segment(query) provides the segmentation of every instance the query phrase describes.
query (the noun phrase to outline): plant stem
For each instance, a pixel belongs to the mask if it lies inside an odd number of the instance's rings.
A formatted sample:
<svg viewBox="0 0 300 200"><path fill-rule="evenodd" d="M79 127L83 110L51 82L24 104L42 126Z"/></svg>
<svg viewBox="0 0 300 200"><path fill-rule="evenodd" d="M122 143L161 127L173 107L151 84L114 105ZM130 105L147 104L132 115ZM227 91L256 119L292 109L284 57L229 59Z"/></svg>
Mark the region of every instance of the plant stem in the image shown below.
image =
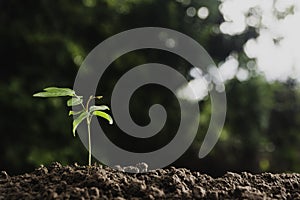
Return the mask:
<svg viewBox="0 0 300 200"><path fill-rule="evenodd" d="M90 122L89 117L87 117L87 121L88 131L88 150L89 154L88 161L90 167L91 165L91 139L90 126Z"/></svg>
<svg viewBox="0 0 300 200"><path fill-rule="evenodd" d="M87 112L88 112L90 101L95 98L95 97L91 95L88 100L86 104L86 108L85 108Z"/></svg>
<svg viewBox="0 0 300 200"><path fill-rule="evenodd" d="M88 154L89 152L88 159L88 165L91 166L92 155L91 144L91 133L90 129L91 119L93 117L88 116L90 115L89 112L89 105L91 100L96 98L96 97L91 95L87 101L86 106L82 105L84 104L82 102L81 105L86 112L88 113L88 115L86 119L88 131Z"/></svg>
<svg viewBox="0 0 300 200"><path fill-rule="evenodd" d="M89 113L87 118L88 134L88 154L89 152L88 161L90 167L91 165L91 133L90 128L91 118L89 117ZM88 100L86 104L86 112L89 112L89 104L90 102L94 97L91 95Z"/></svg>

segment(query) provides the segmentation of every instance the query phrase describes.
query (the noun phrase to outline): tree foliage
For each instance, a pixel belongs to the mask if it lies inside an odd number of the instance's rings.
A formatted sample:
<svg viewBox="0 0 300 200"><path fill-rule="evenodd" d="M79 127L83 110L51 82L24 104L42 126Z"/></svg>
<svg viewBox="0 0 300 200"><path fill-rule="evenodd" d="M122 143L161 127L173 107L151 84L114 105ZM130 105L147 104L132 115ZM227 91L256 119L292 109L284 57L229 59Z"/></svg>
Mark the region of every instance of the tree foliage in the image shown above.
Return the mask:
<svg viewBox="0 0 300 200"><path fill-rule="evenodd" d="M241 66L245 66L249 60L242 52L245 41L256 36L255 30L250 28L244 33L238 36L230 36L219 33L218 26L223 19L218 9L219 1L176 1L132 0L128 1L94 0L73 1L69 0L52 1L48 0L34 1L11 1L0 1L0 52L1 58L0 89L0 108L2 116L0 123L1 138L0 143L0 168L14 174L31 170L38 165L58 161L65 164L76 162L85 164L85 149L79 140L69 140L68 133L72 126L71 119L66 118L67 110L63 101L59 99L49 99L47 103L32 98L32 93L49 85L71 87L79 67L88 52L105 39L117 33L133 28L148 26L156 26L170 28L184 33L199 41L218 64L233 52L239 55ZM300 171L299 146L300 139L299 90L296 81L290 80L285 83L277 82L269 83L260 75L253 71L252 77L242 82L234 78L226 84L228 107L226 123L219 141L209 156L201 160L196 157L210 118L210 100L200 102L201 114L201 125L196 140L188 151L174 165L188 167L215 175L219 175L229 170L258 172L268 170L277 172L282 171ZM130 104L133 119L140 125L148 124L148 108L154 103L169 105L167 125L158 135L149 140L143 141L123 135L117 127L103 124L104 130L109 133L108 137L122 147L134 146L137 153L154 149L149 143L163 142L155 148L167 143L177 129L178 115L178 104L174 96L164 88L144 86L135 93ZM191 66L183 59L170 53L150 49L143 51L135 51L122 56L112 63L102 79L97 92L108 98L103 102L108 105L113 87L119 78L131 67L150 62L157 62L175 67L189 78L187 71ZM187 16L187 8L198 8L205 5L211 14L204 20L196 16Z"/></svg>

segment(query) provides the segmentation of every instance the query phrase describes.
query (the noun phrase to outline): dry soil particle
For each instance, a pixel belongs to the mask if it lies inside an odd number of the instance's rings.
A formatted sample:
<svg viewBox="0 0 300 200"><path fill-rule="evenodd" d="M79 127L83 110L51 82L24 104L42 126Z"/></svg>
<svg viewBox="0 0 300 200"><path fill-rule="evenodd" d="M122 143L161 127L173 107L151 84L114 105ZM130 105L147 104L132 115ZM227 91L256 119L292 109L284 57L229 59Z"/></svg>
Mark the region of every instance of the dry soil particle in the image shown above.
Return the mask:
<svg viewBox="0 0 300 200"><path fill-rule="evenodd" d="M58 163L54 163L47 168L42 166L31 173L10 177L4 170L0 174L0 200L5 199L109 199L114 199L118 200L129 199L256 199L300 199L300 174L293 173L291 174L276 174L266 173L254 175L245 172L238 174L229 172L219 178L213 178L207 175L181 168L178 169L173 167L166 169L161 169L141 174L134 174L121 172L110 168L95 165L90 167L74 165L72 166L63 166Z"/></svg>

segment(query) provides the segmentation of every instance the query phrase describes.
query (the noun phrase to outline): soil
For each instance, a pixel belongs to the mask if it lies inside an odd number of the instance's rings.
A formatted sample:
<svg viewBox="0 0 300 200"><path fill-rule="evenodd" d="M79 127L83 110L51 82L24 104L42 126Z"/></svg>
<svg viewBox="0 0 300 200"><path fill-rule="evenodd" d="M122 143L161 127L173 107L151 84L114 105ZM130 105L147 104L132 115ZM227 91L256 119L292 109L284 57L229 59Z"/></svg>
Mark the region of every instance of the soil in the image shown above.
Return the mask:
<svg viewBox="0 0 300 200"><path fill-rule="evenodd" d="M192 172L188 169L171 167L166 169L161 169L144 173L133 174L119 171L106 167L94 165L90 167L75 164L71 166L63 166L58 163L53 163L47 168L42 166L31 173L10 177L5 171L0 172L0 200L5 199L109 199L121 200L126 199L256 199L300 199L300 174L292 173L273 174L269 173L258 174L254 175L246 172L238 173L227 172L224 176L217 178L213 178L207 175L196 172Z"/></svg>

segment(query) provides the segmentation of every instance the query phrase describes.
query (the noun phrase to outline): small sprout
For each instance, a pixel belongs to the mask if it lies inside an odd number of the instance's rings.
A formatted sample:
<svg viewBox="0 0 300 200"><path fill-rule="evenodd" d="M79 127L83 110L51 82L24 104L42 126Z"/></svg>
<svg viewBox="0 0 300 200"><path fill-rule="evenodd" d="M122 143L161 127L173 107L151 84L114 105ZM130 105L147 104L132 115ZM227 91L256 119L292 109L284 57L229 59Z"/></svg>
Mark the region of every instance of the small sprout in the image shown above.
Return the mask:
<svg viewBox="0 0 300 200"><path fill-rule="evenodd" d="M86 120L88 131L88 148L89 156L88 161L90 167L91 165L91 136L90 127L91 121L93 116L97 116L101 117L105 119L110 123L108 124L113 124L113 120L110 115L104 112L106 110L110 110L108 106L104 105L97 106L95 105L91 106L89 105L92 99L101 99L104 97L102 96L95 96L91 95L87 101L85 105L84 106L83 100L83 96L78 96L75 92L74 90L68 88L48 87L49 88L45 88L43 92L40 92L33 95L35 97L72 97L67 101L67 105L68 107L75 106L81 106L81 110L77 111L70 110L69 112L69 116L73 115L74 116L78 116L73 121L73 129L72 131L75 138L75 133L77 128L82 121Z"/></svg>

